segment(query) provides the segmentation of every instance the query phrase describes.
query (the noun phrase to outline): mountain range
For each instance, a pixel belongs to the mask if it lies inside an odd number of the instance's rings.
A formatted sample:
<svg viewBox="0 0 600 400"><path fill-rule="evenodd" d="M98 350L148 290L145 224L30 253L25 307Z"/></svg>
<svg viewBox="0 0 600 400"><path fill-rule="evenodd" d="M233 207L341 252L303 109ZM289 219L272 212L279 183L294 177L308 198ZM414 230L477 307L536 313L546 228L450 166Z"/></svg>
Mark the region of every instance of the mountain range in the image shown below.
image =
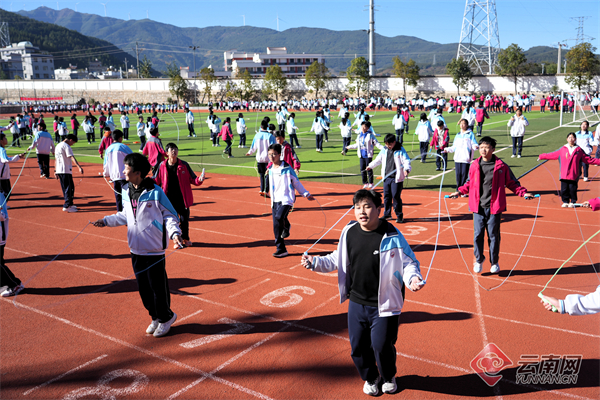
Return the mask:
<svg viewBox="0 0 600 400"><path fill-rule="evenodd" d="M18 11L20 15L39 21L58 25L81 34L106 41L128 53L112 54L122 60L127 57L130 64L135 64L135 48L137 42L141 58L144 54L152 61L154 70L164 71L168 62L193 68L193 56L189 46L196 46L195 59L197 70L210 65L216 70L223 69L223 52L232 49L250 53L258 52L265 53L267 47L287 47L289 53L316 53L324 55L325 63L333 73L344 72L356 54L366 56L368 49L368 35L363 31L335 31L318 28L292 28L280 32L272 29L247 26L239 27L227 27L217 26L201 28L183 28L147 19L137 20L124 20L77 12L68 8L56 10L44 6L31 11ZM388 37L376 34L377 68L379 74L390 74L393 56L398 56L405 61L412 57L420 66L423 74L444 73L446 64L456 55L457 43L442 44L423 40L412 36L402 36ZM525 51L529 62L556 63L557 49L545 46L538 46Z"/></svg>

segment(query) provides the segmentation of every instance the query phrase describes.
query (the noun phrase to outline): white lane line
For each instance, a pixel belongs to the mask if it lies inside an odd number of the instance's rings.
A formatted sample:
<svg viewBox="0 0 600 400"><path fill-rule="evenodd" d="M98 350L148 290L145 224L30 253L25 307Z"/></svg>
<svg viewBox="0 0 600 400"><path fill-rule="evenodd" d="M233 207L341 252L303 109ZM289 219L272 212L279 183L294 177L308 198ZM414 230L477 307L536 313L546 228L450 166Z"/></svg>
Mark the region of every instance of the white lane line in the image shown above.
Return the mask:
<svg viewBox="0 0 600 400"><path fill-rule="evenodd" d="M180 323L190 318L191 318L200 313L204 311L202 310L197 310L197 311L182 318L178 319L178 323Z"/></svg>
<svg viewBox="0 0 600 400"><path fill-rule="evenodd" d="M240 291L229 296L229 298L232 298L244 293L266 282L270 281L270 278L266 278L266 279L262 281L244 289Z"/></svg>
<svg viewBox="0 0 600 400"><path fill-rule="evenodd" d="M25 309L44 316L63 323L67 325L99 337L117 344L121 346L126 347L162 361L179 367L211 379L217 382L242 392L261 399L272 400L270 397L237 384L215 376L204 371L181 362L146 349L117 338L110 336L68 320L24 304L19 303L18 307ZM13 301L0 298L0 300L10 303Z"/></svg>
<svg viewBox="0 0 600 400"><path fill-rule="evenodd" d="M38 389L40 389L58 380L59 380L68 375L84 368L90 365L103 359L109 355L105 354L85 363L66 372L46 382L24 392L23 395L26 396Z"/></svg>

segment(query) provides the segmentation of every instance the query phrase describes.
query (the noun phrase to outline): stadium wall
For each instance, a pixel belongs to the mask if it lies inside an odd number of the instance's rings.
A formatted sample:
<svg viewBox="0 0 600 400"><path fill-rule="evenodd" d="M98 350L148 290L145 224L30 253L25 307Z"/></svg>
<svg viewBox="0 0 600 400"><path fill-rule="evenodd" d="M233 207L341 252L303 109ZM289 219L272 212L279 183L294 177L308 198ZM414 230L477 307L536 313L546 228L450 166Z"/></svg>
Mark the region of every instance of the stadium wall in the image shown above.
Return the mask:
<svg viewBox="0 0 600 400"><path fill-rule="evenodd" d="M146 103L154 102L163 103L170 97L168 79L130 79L125 80L46 80L31 81L19 80L0 80L0 99L10 102L17 101L22 98L62 97L65 102L76 102L81 99L105 102L125 101L129 103L134 101ZM417 87L407 86L407 96L411 97L417 94L425 96L442 94L446 96L457 95L457 89L450 76L422 77ZM566 92L572 88L566 83L562 74L557 76L527 76L519 78L517 86L519 93L530 93L543 94L551 92L553 85ZM461 90L461 94L470 93L495 93L505 95L514 93L514 84L510 78L492 75L474 77L467 90ZM403 95L402 79L391 77L376 77L371 80L370 90L376 94L387 95L394 97ZM324 89L319 91L319 96L340 96L348 95L346 88L348 79L337 77L330 80ZM314 93L310 93L304 79L289 79L286 97L314 97ZM213 88L212 99L225 98L225 86L228 80L220 79ZM189 79L188 84L192 94L196 86L198 100L206 102L202 91L202 81ZM600 90L600 76L596 76L589 90L595 91ZM255 79L254 84L258 91L262 86L262 79ZM234 79L233 83L240 83Z"/></svg>

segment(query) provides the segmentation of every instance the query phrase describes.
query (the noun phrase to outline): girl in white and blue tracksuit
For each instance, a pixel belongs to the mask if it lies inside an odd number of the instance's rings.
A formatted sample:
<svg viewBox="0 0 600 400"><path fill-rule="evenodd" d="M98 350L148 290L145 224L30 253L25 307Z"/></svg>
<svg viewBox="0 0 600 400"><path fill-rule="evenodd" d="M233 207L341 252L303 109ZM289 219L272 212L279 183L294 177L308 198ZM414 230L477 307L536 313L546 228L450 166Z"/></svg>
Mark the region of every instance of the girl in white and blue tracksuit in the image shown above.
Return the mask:
<svg viewBox="0 0 600 400"><path fill-rule="evenodd" d="M415 135L417 135L419 140L420 146L421 163L426 162L426 158L429 144L431 140L433 134L433 130L431 124L427 118L427 116L425 113L421 113L419 122L415 131Z"/></svg>
<svg viewBox="0 0 600 400"><path fill-rule="evenodd" d="M123 135L124 140L129 140L129 135L130 121L126 111L122 111L122 115L120 118L120 122L122 127Z"/></svg>
<svg viewBox="0 0 600 400"><path fill-rule="evenodd" d="M144 178L136 188L130 181L123 189L123 210L113 215L105 216L102 221L105 226L114 227L128 225L127 237L139 291L144 306L148 311L153 321L164 323L169 321L176 316L170 308L170 295L165 265L165 251L168 244L168 240L181 235L177 215L166 195L160 187L156 185L151 178Z"/></svg>
<svg viewBox="0 0 600 400"><path fill-rule="evenodd" d="M345 113L341 121L339 126L341 130L341 134L343 141L343 146L341 154L345 156L347 152L347 147L350 146L352 133L352 125L349 119L349 113Z"/></svg>
<svg viewBox="0 0 600 400"><path fill-rule="evenodd" d="M196 137L195 131L194 128L194 116L191 110L187 109L185 113L186 121L189 133L188 132L188 137Z"/></svg>
<svg viewBox="0 0 600 400"><path fill-rule="evenodd" d="M409 287L412 281L422 281L419 262L401 232L391 224L383 220L375 232L363 232L357 221L352 221L343 229L336 250L326 256L314 257L309 267L317 272L328 273L337 270L340 304L348 300L348 327L352 358L363 382L376 382L382 377L384 382L391 382L397 373L395 344L397 340L399 319L405 300L405 287ZM362 252L378 254L379 269L377 273L357 272L357 259L361 256L361 250L351 245L364 236L375 234L382 237L379 246L371 241L364 245ZM373 303L360 299L359 292L372 293Z"/></svg>
<svg viewBox="0 0 600 400"><path fill-rule="evenodd" d="M220 127L219 124L221 123L221 119L219 118L211 112L206 121L208 125L211 132L211 138L213 142L213 147L220 147L219 140Z"/></svg>
<svg viewBox="0 0 600 400"><path fill-rule="evenodd" d="M122 198L122 189L127 185L124 173L124 158L133 151L130 148L117 138L106 150L103 159L103 176L109 178L113 182L117 211L123 211ZM113 140L115 137L113 134Z"/></svg>
<svg viewBox="0 0 600 400"><path fill-rule="evenodd" d="M297 132L298 128L295 123L295 113L291 113L286 124L287 131L290 139L290 144L293 148L294 146L294 141L296 144L296 148L301 148L297 136Z"/></svg>
<svg viewBox="0 0 600 400"><path fill-rule="evenodd" d="M238 148L245 148L246 146L246 133L247 127L242 113L238 113L238 118L236 118L236 130L239 136L239 143Z"/></svg>
<svg viewBox="0 0 600 400"><path fill-rule="evenodd" d="M396 134L396 139L400 144L401 146L403 143L403 135L406 124L406 122L403 115L402 114L401 110L398 108L396 115L393 117L392 124L394 127Z"/></svg>
<svg viewBox="0 0 600 400"><path fill-rule="evenodd" d="M588 130L589 126L589 121L583 121L580 126L581 130L575 133L576 137L576 145L582 148L582 149L586 155L591 157L591 154L593 150L593 146L599 146L600 149L600 143L594 139L594 133ZM589 164L582 162L583 172L583 177L584 181L588 181Z"/></svg>
<svg viewBox="0 0 600 400"><path fill-rule="evenodd" d="M280 106L278 107L278 111L276 114L276 119L278 126L278 130L284 132L285 132L285 129L286 119L289 114L289 113L285 107Z"/></svg>
<svg viewBox="0 0 600 400"><path fill-rule="evenodd" d="M367 167L372 160L374 152L374 148L376 147L381 150L384 148L377 140L374 134L368 131L371 127L370 122L366 121L361 126L361 130L356 139L355 144L346 147L346 149L357 149L357 154L359 158L363 185L364 188L371 188L373 185L373 170L367 170Z"/></svg>
<svg viewBox="0 0 600 400"><path fill-rule="evenodd" d="M454 153L455 171L457 185L457 189L465 184L467 180L469 168L472 158L473 151L479 148L475 136L471 130L469 130L468 121L462 118L459 122L461 130L454 138L452 146L444 149L444 153Z"/></svg>
<svg viewBox="0 0 600 400"><path fill-rule="evenodd" d="M325 142L328 142L328 132L330 128L331 118L330 110L326 104L322 112L323 119L326 124L328 128L324 133Z"/></svg>
<svg viewBox="0 0 600 400"><path fill-rule="evenodd" d="M403 222L403 213L401 195L403 188L403 182L408 174L411 170L411 161L406 151L399 142L395 140L393 133L386 136L386 146L382 149L378 155L367 167L371 169L381 165L381 175L383 180L384 198L384 213L383 218L391 218L391 210L393 206L397 218L397 222Z"/></svg>
<svg viewBox="0 0 600 400"><path fill-rule="evenodd" d="M316 152L323 152L323 136L325 132L329 129L326 123L322 117L322 112L318 111L314 120L310 131L315 132L316 144Z"/></svg>
<svg viewBox="0 0 600 400"><path fill-rule="evenodd" d="M39 124L40 130L35 133L33 142L28 149L28 152L35 148L37 156L38 164L42 178L50 179L50 165L49 161L50 157L50 153L54 153L55 147L52 136L46 131L46 127L44 123Z"/></svg>

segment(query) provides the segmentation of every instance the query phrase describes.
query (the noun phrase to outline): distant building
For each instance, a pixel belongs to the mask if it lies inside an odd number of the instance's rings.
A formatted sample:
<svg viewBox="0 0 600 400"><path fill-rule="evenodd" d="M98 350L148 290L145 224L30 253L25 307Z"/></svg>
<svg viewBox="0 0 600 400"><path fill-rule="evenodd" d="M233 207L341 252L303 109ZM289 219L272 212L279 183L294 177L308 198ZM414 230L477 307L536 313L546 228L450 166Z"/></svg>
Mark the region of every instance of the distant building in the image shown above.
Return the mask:
<svg viewBox="0 0 600 400"><path fill-rule="evenodd" d="M102 64L102 62L97 59L93 60L95 61L90 61L88 67L88 72L93 73L101 73L105 71L106 69Z"/></svg>
<svg viewBox="0 0 600 400"><path fill-rule="evenodd" d="M195 73L192 69L191 71L189 66L185 67L180 67L180 76L185 79L192 79L197 78L198 80L201 76L201 69L198 69ZM231 71L215 71L214 73L216 77L231 77L232 75Z"/></svg>
<svg viewBox="0 0 600 400"><path fill-rule="evenodd" d="M3 70L9 79L13 79L17 75L26 80L39 79L54 79L54 59L51 54L44 52L40 52L39 48L34 46L31 42L25 41L18 43L14 43L11 45L0 49L0 56Z"/></svg>
<svg viewBox="0 0 600 400"><path fill-rule="evenodd" d="M54 72L56 80L66 80L85 79L90 79L90 74L84 70L77 70L77 66L69 64L69 67L65 68L55 69Z"/></svg>
<svg viewBox="0 0 600 400"><path fill-rule="evenodd" d="M236 50L231 50L224 52L224 63L225 71L234 72L239 69L241 71L248 70L252 76L264 76L268 67L274 65L279 65L284 73L287 77L304 77L307 69L313 62L317 61L323 63L323 54L304 54L288 53L286 47L267 47L267 53L243 53Z"/></svg>

